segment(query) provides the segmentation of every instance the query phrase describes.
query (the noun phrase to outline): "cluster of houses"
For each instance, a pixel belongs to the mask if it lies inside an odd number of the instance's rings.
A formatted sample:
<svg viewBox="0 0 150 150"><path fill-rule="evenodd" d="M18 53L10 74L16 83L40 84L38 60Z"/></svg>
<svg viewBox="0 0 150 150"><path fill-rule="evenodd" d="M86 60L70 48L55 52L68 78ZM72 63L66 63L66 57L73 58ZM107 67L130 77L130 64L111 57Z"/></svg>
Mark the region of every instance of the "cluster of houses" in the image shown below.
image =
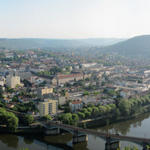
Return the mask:
<svg viewBox="0 0 150 150"><path fill-rule="evenodd" d="M3 101L5 101L10 108L14 107L16 102L11 102L14 96L18 95L18 100L22 103L26 103L31 101L34 102L38 100L38 104L34 103L36 104L39 110L39 115L43 116L47 114L55 114L59 111L58 106L61 105L65 105L69 100L69 106L71 111L75 112L83 108L84 105L91 103L95 105L105 105L109 104L114 103L115 96L108 96L102 91L105 89L116 91L119 93L122 98L128 98L144 92L149 91L150 87L150 70L143 69L120 65L112 66L104 66L95 62L88 62L88 60L83 62L77 57L71 57L66 55L67 59L63 59L61 53L55 53L51 57L47 52L45 53L39 50L35 51L31 50L17 54L7 50L5 52L5 56L8 60L0 61L0 85L3 90ZM36 73L43 71L47 71L56 67L60 67L62 71L48 77L40 76ZM6 87L16 90L11 93L6 91ZM31 95L30 97L25 95L19 95L23 91ZM14 54L18 59L22 59L24 61L10 60L14 58ZM65 87L66 83L70 83L70 87ZM74 84L81 81L85 82L82 84ZM84 94L85 89L89 94L85 95ZM96 87L96 89L92 89L89 87ZM90 94L95 92L98 94Z"/></svg>

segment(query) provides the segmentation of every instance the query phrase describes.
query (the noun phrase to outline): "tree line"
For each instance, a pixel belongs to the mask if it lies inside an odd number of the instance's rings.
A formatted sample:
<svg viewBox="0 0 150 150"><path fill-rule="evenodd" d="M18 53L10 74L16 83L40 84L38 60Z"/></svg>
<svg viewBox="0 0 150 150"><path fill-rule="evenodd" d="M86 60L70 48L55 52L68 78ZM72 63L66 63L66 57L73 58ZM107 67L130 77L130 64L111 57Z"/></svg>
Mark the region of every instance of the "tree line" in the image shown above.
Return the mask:
<svg viewBox="0 0 150 150"><path fill-rule="evenodd" d="M89 104L88 106L84 106L82 109L75 113L65 113L59 116L59 120L60 120L64 123L73 125L77 125L80 120L89 119L93 119L99 117L106 119L104 118L113 118L118 119L121 117L127 117L127 118L131 116L149 111L149 108L143 107L150 104L150 95L147 95L136 98L134 98L124 99L116 98L114 104L100 105L96 105Z"/></svg>

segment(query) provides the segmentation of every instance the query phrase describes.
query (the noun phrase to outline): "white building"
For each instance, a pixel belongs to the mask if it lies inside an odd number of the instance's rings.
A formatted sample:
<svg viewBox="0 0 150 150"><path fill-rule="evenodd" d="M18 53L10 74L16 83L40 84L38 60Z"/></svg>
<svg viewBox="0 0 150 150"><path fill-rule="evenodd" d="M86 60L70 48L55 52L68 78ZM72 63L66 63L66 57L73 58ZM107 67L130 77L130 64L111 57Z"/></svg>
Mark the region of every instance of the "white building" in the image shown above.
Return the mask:
<svg viewBox="0 0 150 150"><path fill-rule="evenodd" d="M95 66L97 63L85 63L87 64L82 64L82 68L87 68Z"/></svg>
<svg viewBox="0 0 150 150"><path fill-rule="evenodd" d="M71 111L74 112L78 111L78 110L82 109L83 105L82 101L80 100L75 100L73 101L69 104L70 108Z"/></svg>
<svg viewBox="0 0 150 150"><path fill-rule="evenodd" d="M20 77L18 76L13 76L9 75L8 77L7 75L6 81L6 85L11 88L16 88L17 85L22 86L24 85L20 83Z"/></svg>

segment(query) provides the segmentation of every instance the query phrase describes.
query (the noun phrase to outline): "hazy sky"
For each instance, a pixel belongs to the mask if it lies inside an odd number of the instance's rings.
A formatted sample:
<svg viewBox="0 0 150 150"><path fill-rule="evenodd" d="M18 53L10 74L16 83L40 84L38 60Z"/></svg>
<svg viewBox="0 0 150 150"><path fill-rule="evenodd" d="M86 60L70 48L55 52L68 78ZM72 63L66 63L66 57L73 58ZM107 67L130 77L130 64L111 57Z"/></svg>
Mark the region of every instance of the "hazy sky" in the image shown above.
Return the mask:
<svg viewBox="0 0 150 150"><path fill-rule="evenodd" d="M131 37L136 35L145 34L150 34L150 0L0 0L0 37L4 37L15 38L19 37L52 38L79 38L102 37Z"/></svg>

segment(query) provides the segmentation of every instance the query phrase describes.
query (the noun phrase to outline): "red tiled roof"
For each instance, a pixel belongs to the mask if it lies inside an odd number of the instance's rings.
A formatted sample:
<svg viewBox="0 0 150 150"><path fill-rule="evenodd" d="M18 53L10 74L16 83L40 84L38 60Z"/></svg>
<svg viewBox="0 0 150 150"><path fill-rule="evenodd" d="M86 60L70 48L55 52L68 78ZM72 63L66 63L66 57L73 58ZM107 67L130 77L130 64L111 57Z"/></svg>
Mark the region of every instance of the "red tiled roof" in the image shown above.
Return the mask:
<svg viewBox="0 0 150 150"><path fill-rule="evenodd" d="M73 103L71 104L81 104L81 100L75 100L71 102Z"/></svg>
<svg viewBox="0 0 150 150"><path fill-rule="evenodd" d="M83 75L81 74L71 74L69 75L60 75L56 76L60 79L69 78L75 77L79 77Z"/></svg>

